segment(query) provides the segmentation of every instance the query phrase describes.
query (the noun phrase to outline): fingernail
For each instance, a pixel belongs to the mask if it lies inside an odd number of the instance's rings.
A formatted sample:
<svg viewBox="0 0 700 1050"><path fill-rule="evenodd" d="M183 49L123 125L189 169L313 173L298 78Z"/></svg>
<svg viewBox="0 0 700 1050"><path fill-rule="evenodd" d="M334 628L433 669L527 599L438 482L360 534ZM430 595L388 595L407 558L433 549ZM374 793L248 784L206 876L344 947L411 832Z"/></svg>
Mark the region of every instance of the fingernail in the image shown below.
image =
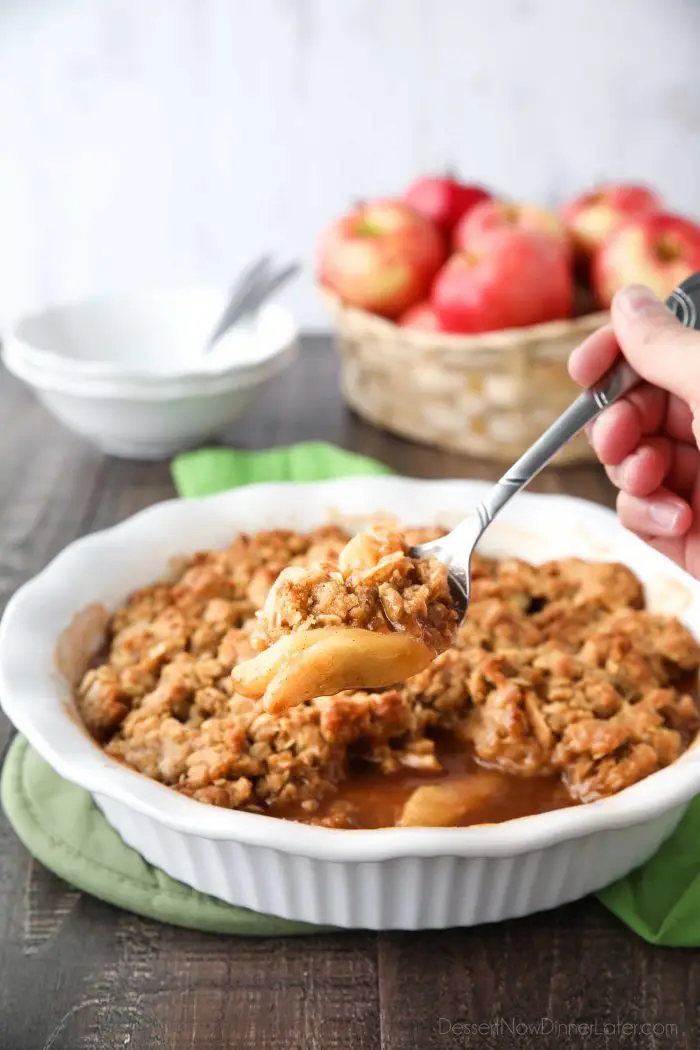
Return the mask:
<svg viewBox="0 0 700 1050"><path fill-rule="evenodd" d="M649 287L642 285L632 285L618 291L614 296L615 305L626 314L632 316L637 316L663 308L663 304Z"/></svg>
<svg viewBox="0 0 700 1050"><path fill-rule="evenodd" d="M664 502L655 502L649 504L649 516L652 522L660 528L670 531L676 527L680 519L681 514L681 510L677 507L670 503Z"/></svg>
<svg viewBox="0 0 700 1050"><path fill-rule="evenodd" d="M590 444L593 445L593 434L595 425L595 421L590 423L585 426L584 431L585 436Z"/></svg>

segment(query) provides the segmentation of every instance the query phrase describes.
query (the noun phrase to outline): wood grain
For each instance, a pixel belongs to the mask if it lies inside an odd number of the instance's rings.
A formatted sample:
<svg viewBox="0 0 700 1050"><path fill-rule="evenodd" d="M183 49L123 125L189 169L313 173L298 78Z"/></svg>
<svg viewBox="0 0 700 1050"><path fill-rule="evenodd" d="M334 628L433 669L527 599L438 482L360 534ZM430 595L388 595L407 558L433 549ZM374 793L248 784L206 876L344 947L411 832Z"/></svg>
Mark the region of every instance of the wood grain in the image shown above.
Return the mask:
<svg viewBox="0 0 700 1050"><path fill-rule="evenodd" d="M231 1050L428 1050L457 1047L502 1048L580 1047L693 1048L700 1043L700 952L657 950L644 944L592 900L521 920L473 929L417 934L344 934L285 939L224 938L160 925L119 911L69 888L29 857L2 816L0 820L0 1046L5 1050ZM167 466L105 459L52 422L26 391L0 370L0 609L15 589L74 537L109 525L173 493ZM494 477L493 466L417 446L368 427L344 408L337 392L337 365L328 343L310 340L300 361L226 436L226 442L242 449L320 438L383 460L397 471L415 476ZM612 504L612 492L601 470L582 468L547 472L535 483L539 490L568 492ZM617 1023L677 1026L663 1034L609 1035ZM514 1025L538 1025L598 1024L598 1032L587 1036L578 1029L516 1033ZM0 719L0 747L9 740L9 725Z"/></svg>

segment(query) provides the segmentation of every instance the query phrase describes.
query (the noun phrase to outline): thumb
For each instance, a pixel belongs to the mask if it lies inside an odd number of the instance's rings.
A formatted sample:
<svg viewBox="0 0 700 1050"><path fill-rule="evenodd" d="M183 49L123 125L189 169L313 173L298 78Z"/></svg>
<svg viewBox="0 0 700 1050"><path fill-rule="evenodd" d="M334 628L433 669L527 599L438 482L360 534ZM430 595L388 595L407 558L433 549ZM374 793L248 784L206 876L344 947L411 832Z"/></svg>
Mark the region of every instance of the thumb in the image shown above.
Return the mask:
<svg viewBox="0 0 700 1050"><path fill-rule="evenodd" d="M692 407L700 406L700 332L686 329L651 290L641 285L633 285L617 292L612 302L611 313L613 328L619 345L625 357L642 378L654 385L676 395Z"/></svg>

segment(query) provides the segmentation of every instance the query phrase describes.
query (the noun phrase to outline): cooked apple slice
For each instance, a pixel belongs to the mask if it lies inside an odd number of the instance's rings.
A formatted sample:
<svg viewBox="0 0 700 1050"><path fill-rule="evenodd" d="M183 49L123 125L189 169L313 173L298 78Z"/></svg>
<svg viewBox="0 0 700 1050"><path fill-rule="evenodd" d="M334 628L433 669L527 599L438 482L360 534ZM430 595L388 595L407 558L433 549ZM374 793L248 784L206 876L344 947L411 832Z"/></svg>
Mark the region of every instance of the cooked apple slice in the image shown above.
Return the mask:
<svg viewBox="0 0 700 1050"><path fill-rule="evenodd" d="M322 631L310 631L287 635L279 639L275 644L249 659L241 663L232 670L231 677L238 692L254 699L262 697L269 683L288 659L293 659L307 648L315 644L320 634L328 634L343 630L343 628L329 628Z"/></svg>
<svg viewBox="0 0 700 1050"><path fill-rule="evenodd" d="M497 773L484 770L453 781L422 786L415 789L404 805L398 824L404 826L445 827L457 825L469 813L477 810L503 789L503 777Z"/></svg>
<svg viewBox="0 0 700 1050"><path fill-rule="evenodd" d="M243 694L255 698L263 696L265 709L274 713L319 696L331 695L349 689L387 687L426 668L435 655L425 644L410 634L395 632L378 632L361 629L335 628L322 628L286 636L257 656L234 669L232 675L235 687Z"/></svg>

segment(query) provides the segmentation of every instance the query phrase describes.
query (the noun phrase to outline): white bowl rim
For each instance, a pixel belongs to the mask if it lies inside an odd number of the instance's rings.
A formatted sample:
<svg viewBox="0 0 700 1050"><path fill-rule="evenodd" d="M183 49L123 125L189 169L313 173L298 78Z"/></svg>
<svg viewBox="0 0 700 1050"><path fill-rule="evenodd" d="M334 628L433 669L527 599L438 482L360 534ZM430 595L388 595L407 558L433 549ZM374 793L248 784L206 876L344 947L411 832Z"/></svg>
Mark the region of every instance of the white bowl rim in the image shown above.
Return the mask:
<svg viewBox="0 0 700 1050"><path fill-rule="evenodd" d="M223 393L257 386L286 368L295 357L298 341L298 332L293 330L286 341L277 345L265 358L254 364L236 365L224 370L176 375L151 376L138 379L133 374L117 376L101 375L83 375L51 370L43 367L18 349L17 340L11 338L0 347L0 356L9 372L35 389L69 395L76 398L133 401L164 401Z"/></svg>
<svg viewBox="0 0 700 1050"><path fill-rule="evenodd" d="M51 607L66 601L71 582L85 558L108 550L112 557L153 529L161 537L168 521L186 506L189 514L230 510L238 500L276 500L280 505L293 490L299 500L321 497L332 505L334 496L344 490L361 500L371 492L385 502L392 489L414 490L418 506L420 489L448 493L457 486L473 495L490 487L487 483L459 480L429 481L387 476L349 478L303 484L288 482L256 484L191 501L170 500L148 507L117 525L82 538L69 545L11 598L0 624L0 698L6 714L39 754L62 776L98 796L104 795L162 824L189 835L273 848L290 854L335 862L375 862L405 857L487 857L514 856L601 832L648 822L656 816L688 802L700 789L700 747L692 747L676 762L614 796L581 806L543 813L501 823L460 828L395 828L372 830L343 830L299 824L278 818L215 807L189 799L107 757L57 700L52 726L34 718L37 634L51 632L43 641L53 646L57 637L56 625L51 623ZM599 505L569 496L525 493L518 497L538 508L539 513L565 505L609 529L617 523L613 512ZM681 581L700 604L700 585L629 533L624 543L644 547L646 557ZM62 745L68 740L81 753L75 762Z"/></svg>
<svg viewBox="0 0 700 1050"><path fill-rule="evenodd" d="M85 306L116 305L137 299L162 298L188 294L224 294L220 288L197 285L180 287L149 288L121 294L103 294L54 302L32 312L16 317L7 326L2 342L6 346L11 346L26 364L42 369L48 376L81 379L108 380L125 383L158 385L167 382L189 382L255 370L280 354L299 337L299 327L291 312L277 302L266 303L261 309L259 318L278 325L279 332L274 340L269 338L269 344L255 360L241 363L227 362L217 367L208 366L200 371L191 368L174 369L170 371L144 372L99 359L78 360L67 357L52 350L36 346L19 333L22 326L41 319L53 311L67 311Z"/></svg>

